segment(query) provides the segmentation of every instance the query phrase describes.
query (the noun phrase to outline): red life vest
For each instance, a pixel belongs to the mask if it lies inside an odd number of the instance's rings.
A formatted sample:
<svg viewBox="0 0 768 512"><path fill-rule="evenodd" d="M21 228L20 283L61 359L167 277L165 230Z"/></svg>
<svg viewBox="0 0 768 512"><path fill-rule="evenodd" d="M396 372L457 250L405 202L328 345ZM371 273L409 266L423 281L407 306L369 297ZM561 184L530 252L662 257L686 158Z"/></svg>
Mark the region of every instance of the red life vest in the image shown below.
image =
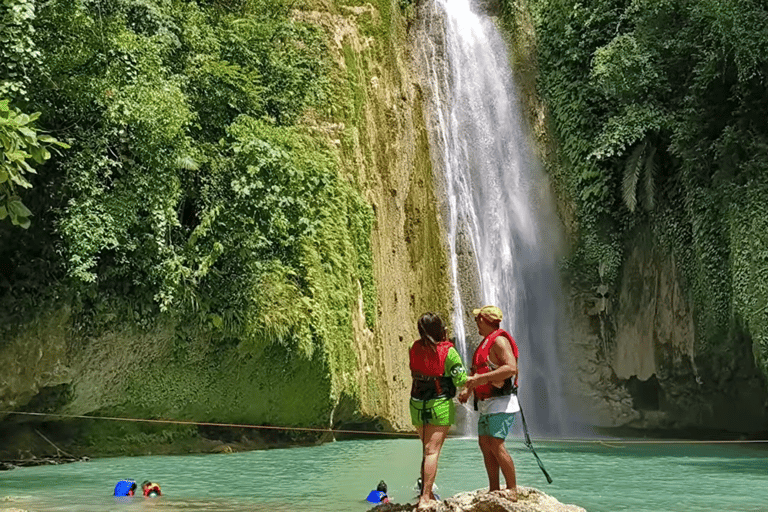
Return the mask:
<svg viewBox="0 0 768 512"><path fill-rule="evenodd" d="M456 389L451 378L444 376L445 370L445 360L450 349L454 347L452 342L445 340L440 342L433 349L424 345L418 339L411 347L409 352L410 360L410 367L413 379L411 397L421 400L428 400L440 397L455 397Z"/></svg>
<svg viewBox="0 0 768 512"><path fill-rule="evenodd" d="M512 336L502 329L497 329L488 335L481 343L475 351L471 370L473 375L487 373L491 371L488 360L491 348L494 344L498 336L504 336L509 340L516 362L518 358L518 348ZM516 390L517 380L516 376L514 384L512 382L512 377L505 379L504 384L500 389L489 383L475 387L474 392L475 400L484 400L496 396L500 396L512 394Z"/></svg>
<svg viewBox="0 0 768 512"><path fill-rule="evenodd" d="M143 493L145 497L149 497L150 493L156 493L156 495L160 496L161 494L161 490L159 485L154 483L150 483L150 485L143 489Z"/></svg>

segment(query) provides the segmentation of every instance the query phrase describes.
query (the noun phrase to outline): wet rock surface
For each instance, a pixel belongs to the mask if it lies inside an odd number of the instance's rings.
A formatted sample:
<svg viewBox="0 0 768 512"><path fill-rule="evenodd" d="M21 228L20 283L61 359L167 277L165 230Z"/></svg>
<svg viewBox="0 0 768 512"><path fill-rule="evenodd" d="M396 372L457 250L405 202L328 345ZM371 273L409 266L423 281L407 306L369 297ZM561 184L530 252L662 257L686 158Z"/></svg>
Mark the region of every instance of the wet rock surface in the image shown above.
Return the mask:
<svg viewBox="0 0 768 512"><path fill-rule="evenodd" d="M765 380L756 365L750 338L734 334L716 341L697 340L693 308L682 284L684 280L677 261L657 247L651 234L640 230L633 246L627 249L626 259L616 286L599 285L590 290L570 289L569 312L572 341L567 347L567 360L573 362L574 371L567 374L568 401L584 423L606 433L615 428L632 435L682 438L727 439L760 438L768 425L768 395Z"/></svg>
<svg viewBox="0 0 768 512"><path fill-rule="evenodd" d="M448 499L436 502L426 508L418 509L430 512L587 512L584 508L570 504L563 504L556 499L534 488L518 486L517 501L513 501L514 494L506 490L490 492L484 489L471 492L460 493ZM399 504L395 503L390 503L373 507L369 512L409 512L417 510L416 503Z"/></svg>

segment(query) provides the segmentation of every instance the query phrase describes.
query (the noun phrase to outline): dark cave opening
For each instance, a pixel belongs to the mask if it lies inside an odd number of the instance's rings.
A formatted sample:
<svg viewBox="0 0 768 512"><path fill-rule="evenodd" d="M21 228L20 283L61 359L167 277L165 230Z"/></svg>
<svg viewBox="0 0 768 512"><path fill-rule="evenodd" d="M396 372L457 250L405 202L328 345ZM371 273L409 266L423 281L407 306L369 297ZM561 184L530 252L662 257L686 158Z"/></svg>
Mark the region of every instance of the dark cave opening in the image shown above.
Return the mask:
<svg viewBox="0 0 768 512"><path fill-rule="evenodd" d="M635 376L630 377L625 383L626 388L630 394L633 400L635 410L659 410L661 388L655 374L645 381L639 379Z"/></svg>

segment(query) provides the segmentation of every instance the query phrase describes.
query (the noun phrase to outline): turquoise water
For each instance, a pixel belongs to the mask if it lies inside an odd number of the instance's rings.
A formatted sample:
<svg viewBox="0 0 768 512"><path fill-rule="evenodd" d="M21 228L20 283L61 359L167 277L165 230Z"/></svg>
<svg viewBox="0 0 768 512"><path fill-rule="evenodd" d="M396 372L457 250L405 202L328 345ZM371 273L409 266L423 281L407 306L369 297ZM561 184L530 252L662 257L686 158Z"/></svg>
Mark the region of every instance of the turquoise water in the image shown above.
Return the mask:
<svg viewBox="0 0 768 512"><path fill-rule="evenodd" d="M416 438L336 442L318 446L241 453L99 459L81 463L24 468L0 472L0 509L15 507L34 512L63 511L103 512L164 511L282 511L309 510L317 512L369 510L363 499L384 478L394 502L413 502L413 489L420 463L420 443ZM620 444L537 442L535 448L555 482L548 485L530 452L515 438L507 441L516 465L519 485L536 487L564 502L577 504L592 512L709 512L713 511L750 512L768 511L768 449L757 445ZM488 485L476 439L448 439L441 455L437 483L442 497ZM165 496L155 499L110 497L116 481L123 478L150 479L160 484Z"/></svg>

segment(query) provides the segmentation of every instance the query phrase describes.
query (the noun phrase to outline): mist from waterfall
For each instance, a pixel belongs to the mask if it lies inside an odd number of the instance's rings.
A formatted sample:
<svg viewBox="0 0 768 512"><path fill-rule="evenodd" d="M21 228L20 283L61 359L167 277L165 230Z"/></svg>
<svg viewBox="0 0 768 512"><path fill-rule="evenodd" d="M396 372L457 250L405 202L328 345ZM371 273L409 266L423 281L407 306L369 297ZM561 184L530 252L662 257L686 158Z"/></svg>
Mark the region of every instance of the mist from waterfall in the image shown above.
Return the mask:
<svg viewBox="0 0 768 512"><path fill-rule="evenodd" d="M501 326L513 335L520 349L519 370L519 396L531 432L541 435L563 434L568 424L559 356L558 337L560 289L553 244L559 237L543 223L553 209L547 197L545 180L537 164L526 132L504 41L491 18L471 11L470 0L433 0L425 22L427 35L420 45L422 71L426 74L432 105L431 135L436 174L444 173L444 182L454 309L452 321L455 340L465 362L470 363L473 349L481 341L471 315L471 308L489 304L499 306L505 315ZM475 423L462 414L459 426L465 434L472 435Z"/></svg>

